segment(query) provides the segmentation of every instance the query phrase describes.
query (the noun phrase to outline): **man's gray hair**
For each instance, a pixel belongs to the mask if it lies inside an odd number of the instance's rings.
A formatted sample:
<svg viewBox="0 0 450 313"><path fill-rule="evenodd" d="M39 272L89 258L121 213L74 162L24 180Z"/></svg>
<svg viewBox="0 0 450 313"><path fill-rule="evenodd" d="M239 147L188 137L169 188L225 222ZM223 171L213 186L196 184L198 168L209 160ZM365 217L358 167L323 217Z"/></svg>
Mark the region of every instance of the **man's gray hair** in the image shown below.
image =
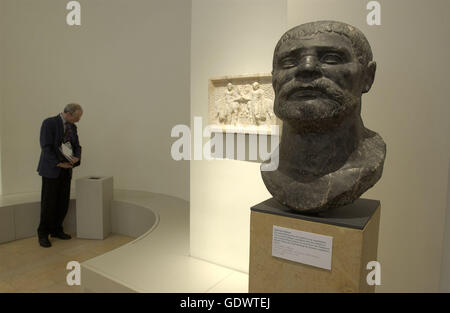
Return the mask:
<svg viewBox="0 0 450 313"><path fill-rule="evenodd" d="M77 111L79 111L77 110L83 111L81 106L79 104L75 103L70 103L66 105L63 112L72 114Z"/></svg>

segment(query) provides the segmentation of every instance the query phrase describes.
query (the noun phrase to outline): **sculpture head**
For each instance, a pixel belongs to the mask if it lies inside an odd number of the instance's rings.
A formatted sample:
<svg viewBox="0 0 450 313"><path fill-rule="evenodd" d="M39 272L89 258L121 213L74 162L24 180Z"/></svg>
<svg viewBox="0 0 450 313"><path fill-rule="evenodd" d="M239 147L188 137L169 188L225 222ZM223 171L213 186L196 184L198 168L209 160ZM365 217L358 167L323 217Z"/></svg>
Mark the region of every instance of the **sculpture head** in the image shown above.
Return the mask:
<svg viewBox="0 0 450 313"><path fill-rule="evenodd" d="M227 86L228 91L231 91L233 89L233 85L230 83L228 83Z"/></svg>
<svg viewBox="0 0 450 313"><path fill-rule="evenodd" d="M252 85L254 91L255 90L259 89L260 85L258 82L254 82Z"/></svg>
<svg viewBox="0 0 450 313"><path fill-rule="evenodd" d="M279 41L275 49L273 61L272 82L275 93L274 112L283 122L283 131L278 149L274 154L276 159L279 155L279 167L273 171L265 171L261 165L261 174L266 187L278 202L294 210L305 213L315 213L352 203L381 178L386 151L385 143L378 134L364 127L360 114L362 94L370 90L374 80L376 68L369 43L361 31L345 23L332 21L318 21L297 26L284 34Z"/></svg>
<svg viewBox="0 0 450 313"><path fill-rule="evenodd" d="M320 21L300 25L286 32L279 41L275 49L273 60L272 82L275 94L274 111L279 118L297 128L308 127L321 127L338 123L348 116L360 112L362 94L369 91L374 80L376 68L376 64L372 59L372 52L369 44L363 33L354 27L341 22L329 21Z"/></svg>

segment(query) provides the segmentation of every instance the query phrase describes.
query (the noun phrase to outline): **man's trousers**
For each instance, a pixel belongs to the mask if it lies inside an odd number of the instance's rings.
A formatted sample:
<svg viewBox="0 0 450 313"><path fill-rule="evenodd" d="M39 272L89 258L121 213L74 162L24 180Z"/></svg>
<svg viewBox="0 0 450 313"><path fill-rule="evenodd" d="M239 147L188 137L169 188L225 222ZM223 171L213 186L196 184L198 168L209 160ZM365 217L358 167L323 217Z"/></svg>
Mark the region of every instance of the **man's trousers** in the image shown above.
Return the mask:
<svg viewBox="0 0 450 313"><path fill-rule="evenodd" d="M52 178L42 177L41 208L40 223L38 229L38 237L45 237L51 234L57 234L63 232L63 222L68 210L70 198L71 176L70 170L66 169L62 169L58 178Z"/></svg>

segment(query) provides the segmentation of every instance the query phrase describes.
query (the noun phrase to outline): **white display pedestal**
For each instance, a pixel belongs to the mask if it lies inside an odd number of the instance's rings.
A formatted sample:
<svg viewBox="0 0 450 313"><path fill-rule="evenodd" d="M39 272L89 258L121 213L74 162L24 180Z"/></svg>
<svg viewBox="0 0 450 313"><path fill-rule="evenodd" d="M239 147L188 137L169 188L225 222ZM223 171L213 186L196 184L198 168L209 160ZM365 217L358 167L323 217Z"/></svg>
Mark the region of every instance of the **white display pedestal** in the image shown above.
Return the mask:
<svg viewBox="0 0 450 313"><path fill-rule="evenodd" d="M111 201L113 197L113 177L84 177L76 180L76 192L77 238L95 239L103 239L107 237L111 231L111 219L110 215L111 207Z"/></svg>

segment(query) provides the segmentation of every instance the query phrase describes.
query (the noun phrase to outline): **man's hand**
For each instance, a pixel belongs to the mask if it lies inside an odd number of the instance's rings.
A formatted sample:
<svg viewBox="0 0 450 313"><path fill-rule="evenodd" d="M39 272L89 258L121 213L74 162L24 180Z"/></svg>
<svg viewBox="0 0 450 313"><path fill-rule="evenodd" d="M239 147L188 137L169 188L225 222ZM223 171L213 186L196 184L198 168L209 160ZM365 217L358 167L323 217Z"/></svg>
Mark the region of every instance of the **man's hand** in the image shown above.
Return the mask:
<svg viewBox="0 0 450 313"><path fill-rule="evenodd" d="M69 168L73 168L72 164L71 164L67 162L62 162L64 163L58 163L57 166L63 168L67 169Z"/></svg>
<svg viewBox="0 0 450 313"><path fill-rule="evenodd" d="M74 156L72 158L71 164L77 164L75 163L79 162L80 159Z"/></svg>

